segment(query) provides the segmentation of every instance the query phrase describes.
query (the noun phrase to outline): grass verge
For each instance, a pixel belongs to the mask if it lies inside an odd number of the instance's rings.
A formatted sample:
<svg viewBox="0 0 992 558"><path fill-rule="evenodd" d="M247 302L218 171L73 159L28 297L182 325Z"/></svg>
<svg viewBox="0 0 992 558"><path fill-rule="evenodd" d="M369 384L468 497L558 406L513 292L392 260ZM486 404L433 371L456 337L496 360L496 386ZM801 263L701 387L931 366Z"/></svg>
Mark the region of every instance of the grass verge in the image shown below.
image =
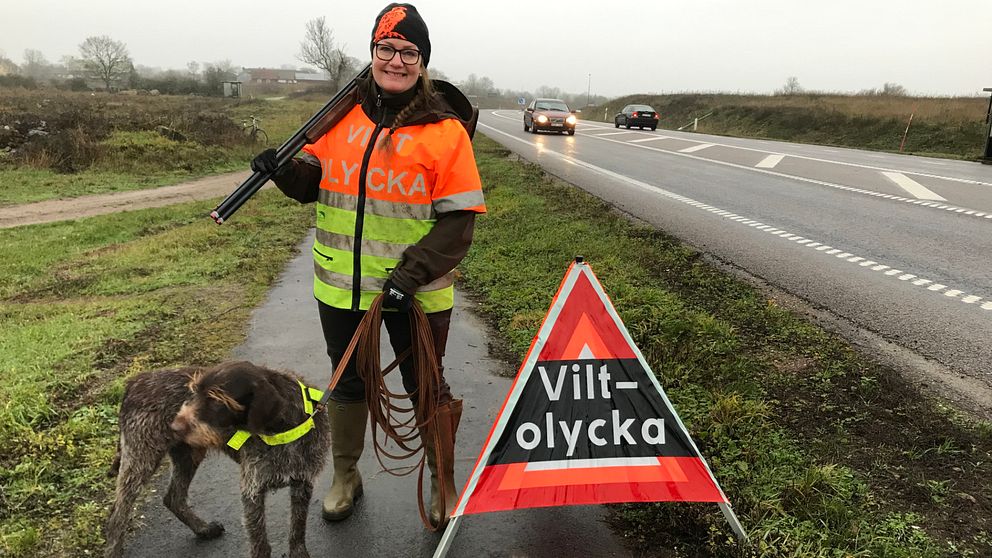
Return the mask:
<svg viewBox="0 0 992 558"><path fill-rule="evenodd" d="M221 228L205 217L217 200L91 218L83 220L15 228L0 232L0 447L0 555L13 557L46 555L77 556L100 550L102 526L112 493L112 480L105 477L116 443L116 414L126 376L141 370L179 364L205 363L226 357L243 337L250 311L264 295L312 221L311 211L275 192L262 192L239 212L237 219Z"/></svg>
<svg viewBox="0 0 992 558"><path fill-rule="evenodd" d="M608 104L583 108L582 118L611 122L625 104L647 104L656 109L661 116L659 126L665 129L690 128L695 118L700 118L698 132L736 137L748 137L892 152L899 152L910 116L914 116L902 149L907 154L974 160L981 155L987 130L984 118L989 99L977 97L942 98L938 97L909 97L877 95L842 95L811 93L792 95L683 94L633 95L612 100Z"/></svg>
<svg viewBox="0 0 992 558"><path fill-rule="evenodd" d="M854 352L843 341L783 309L752 286L713 269L696 252L660 232L633 224L596 198L544 175L538 167L518 162L492 140L480 137L475 144L490 212L478 225L473 248L462 267L466 285L480 297L481 307L502 335L502 351L516 362L523 356L573 255L582 254L590 263L713 469L753 541L749 548L737 548L716 505L653 504L615 506L612 521L639 552L664 556L885 557L989 556L992 551L992 501L986 480L992 473L992 428L971 424L904 387L895 373Z"/></svg>

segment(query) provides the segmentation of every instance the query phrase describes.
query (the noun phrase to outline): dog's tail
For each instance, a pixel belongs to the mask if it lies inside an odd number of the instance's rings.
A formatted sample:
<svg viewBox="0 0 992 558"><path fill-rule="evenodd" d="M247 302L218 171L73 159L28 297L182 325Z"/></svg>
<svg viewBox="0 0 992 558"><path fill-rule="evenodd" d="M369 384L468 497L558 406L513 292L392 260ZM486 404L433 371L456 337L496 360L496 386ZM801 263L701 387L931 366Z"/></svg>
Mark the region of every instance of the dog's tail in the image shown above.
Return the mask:
<svg viewBox="0 0 992 558"><path fill-rule="evenodd" d="M118 438L116 452L109 470L107 472L107 476L112 478L117 476L119 473L121 461L121 441L119 436Z"/></svg>

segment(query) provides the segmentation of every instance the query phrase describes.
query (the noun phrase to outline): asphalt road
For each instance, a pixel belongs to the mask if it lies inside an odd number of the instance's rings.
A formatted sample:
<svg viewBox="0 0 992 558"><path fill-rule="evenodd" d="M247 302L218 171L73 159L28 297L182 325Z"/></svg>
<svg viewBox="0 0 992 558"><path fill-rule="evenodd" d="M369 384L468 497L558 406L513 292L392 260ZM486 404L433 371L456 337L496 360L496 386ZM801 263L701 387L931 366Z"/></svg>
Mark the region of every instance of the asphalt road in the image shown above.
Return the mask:
<svg viewBox="0 0 992 558"><path fill-rule="evenodd" d="M415 477L394 477L379 467L368 438L360 467L366 492L353 517L331 525L320 518L321 499L329 486L331 469L328 465L316 486L308 520L307 543L311 556L406 558L433 555L441 534L430 534L421 526L417 510ZM448 554L449 558L574 556L635 557L605 523L602 506L580 506L564 508L547 508L464 516ZM154 492L137 509L134 534L128 539L125 555L132 558L174 556L219 557L248 556L247 540L242 526L237 464L217 454L203 463L190 489L190 504L206 521L221 521L227 532L214 541L200 541L160 503L168 482L167 466L155 482ZM331 374L312 294L312 233L300 246L300 254L292 260L263 305L254 312L247 339L231 356L282 369L296 370L315 386L325 386ZM487 327L471 312L472 302L458 295L445 360L447 378L454 392L466 400L456 446L456 483L460 488L467 478L509 390L511 379L494 375L510 366L487 356ZM288 541L289 493L285 489L269 495L267 502L268 533L274 556L285 555ZM391 351L384 347L383 363L392 361ZM402 390L396 381L392 389Z"/></svg>
<svg viewBox="0 0 992 558"><path fill-rule="evenodd" d="M714 136L684 132L616 129L612 124L580 121L575 136L524 133L520 110L483 111L479 131L551 172L782 292L857 341L878 350L880 357L927 380L949 398L988 410L992 406L992 167L970 162L896 155L838 148Z"/></svg>

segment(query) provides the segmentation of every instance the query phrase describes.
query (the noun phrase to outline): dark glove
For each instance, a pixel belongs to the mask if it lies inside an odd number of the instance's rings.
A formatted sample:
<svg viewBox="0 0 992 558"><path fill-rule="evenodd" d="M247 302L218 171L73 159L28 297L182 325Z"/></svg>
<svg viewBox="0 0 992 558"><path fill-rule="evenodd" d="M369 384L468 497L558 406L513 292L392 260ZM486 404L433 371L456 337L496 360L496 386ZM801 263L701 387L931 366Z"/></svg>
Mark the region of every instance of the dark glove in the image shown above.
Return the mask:
<svg viewBox="0 0 992 558"><path fill-rule="evenodd" d="M414 300L414 296L408 293L396 286L391 279L387 279L383 289L384 295L382 305L383 308L393 308L403 313L409 312Z"/></svg>
<svg viewBox="0 0 992 558"><path fill-rule="evenodd" d="M269 148L258 154L251 162L251 169L256 172L267 173L272 173L277 176L285 173L290 168L292 164L291 160L280 166L277 159L277 151L273 148Z"/></svg>

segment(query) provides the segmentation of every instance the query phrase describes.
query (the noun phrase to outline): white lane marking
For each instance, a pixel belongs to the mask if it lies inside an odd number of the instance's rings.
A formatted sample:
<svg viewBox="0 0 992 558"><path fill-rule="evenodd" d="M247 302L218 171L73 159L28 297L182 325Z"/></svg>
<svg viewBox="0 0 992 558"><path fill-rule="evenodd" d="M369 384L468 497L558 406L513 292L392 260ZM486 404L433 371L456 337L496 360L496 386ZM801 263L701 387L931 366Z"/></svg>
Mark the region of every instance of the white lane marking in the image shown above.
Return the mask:
<svg viewBox="0 0 992 558"><path fill-rule="evenodd" d="M652 141L667 139L673 139L668 136L656 136L654 137L645 138L634 140L630 140L629 143L638 143Z"/></svg>
<svg viewBox="0 0 992 558"><path fill-rule="evenodd" d="M615 132L599 134L593 134L596 136L608 136L624 134L632 133L634 132L628 131L622 131L618 132Z"/></svg>
<svg viewBox="0 0 992 558"><path fill-rule="evenodd" d="M542 149L541 154L553 156L591 171L650 193L663 196L670 199L714 214L729 220L771 233L772 231L785 232L781 229L753 220L746 219L747 223L739 220L740 215L715 207L647 183L626 176L558 152ZM797 245L834 255L843 251L817 242L804 243L799 240L809 240L804 237L798 237L798 240L789 240ZM894 269L886 265L875 265L874 267L866 268L890 277L905 275L905 279L898 277L903 281L917 277L902 270ZM523 139L483 123L479 123L480 127L487 129L534 148L542 148L539 144ZM958 296L965 293L956 289L952 289L955 293L954 299L971 304L981 301L982 297L974 295ZM948 289L947 285L935 283L928 280L920 285L927 285L926 290L936 292ZM983 310L992 311L992 300L979 306ZM848 258L854 254L844 252Z"/></svg>
<svg viewBox="0 0 992 558"><path fill-rule="evenodd" d="M937 194L901 173L887 172L880 173L892 182L918 199L922 199L938 201L946 201L946 199Z"/></svg>
<svg viewBox="0 0 992 558"><path fill-rule="evenodd" d="M755 165L758 168L774 168L784 159L784 155L778 154L770 154L763 159Z"/></svg>
<svg viewBox="0 0 992 558"><path fill-rule="evenodd" d="M682 149L678 150L679 152L684 153L690 153L702 150L711 147L715 146L717 144L709 143L703 143L701 144Z"/></svg>
<svg viewBox="0 0 992 558"><path fill-rule="evenodd" d="M840 190L927 207L953 211L959 208L951 207L933 202L907 198L843 185L821 180L792 175L768 169L762 169L719 160L665 149L608 138L604 138L594 135L587 136L600 140L676 156L685 157L696 160L769 175L828 187ZM984 218L992 220L992 213L984 214ZM918 173L907 173L922 176L932 176ZM862 165L849 165L866 168L873 168ZM510 119L494 113L499 118ZM979 211L972 216L980 217ZM752 151L760 151L755 149L743 148ZM793 155L785 155L791 157L797 157ZM833 162L825 160L820 160L824 162ZM934 178L948 178L934 176ZM808 159L808 157L798 157Z"/></svg>
<svg viewBox="0 0 992 558"><path fill-rule="evenodd" d="M992 186L991 182L931 174L925 172L881 167L870 165L833 160L791 153L775 153L794 158L879 171L898 172L913 175L975 185ZM714 143L719 146L763 153L773 153L766 149L749 147L731 144ZM501 119L516 120L500 114L496 111L491 111L492 115ZM927 160L919 162L929 164L947 165L947 163ZM759 143L763 140L751 138L740 138L740 139ZM605 129L608 125L597 126L589 124L589 127ZM793 144L797 146L805 146L818 147L813 144ZM825 149L825 151L839 154L838 150ZM591 123L591 121L584 122Z"/></svg>

